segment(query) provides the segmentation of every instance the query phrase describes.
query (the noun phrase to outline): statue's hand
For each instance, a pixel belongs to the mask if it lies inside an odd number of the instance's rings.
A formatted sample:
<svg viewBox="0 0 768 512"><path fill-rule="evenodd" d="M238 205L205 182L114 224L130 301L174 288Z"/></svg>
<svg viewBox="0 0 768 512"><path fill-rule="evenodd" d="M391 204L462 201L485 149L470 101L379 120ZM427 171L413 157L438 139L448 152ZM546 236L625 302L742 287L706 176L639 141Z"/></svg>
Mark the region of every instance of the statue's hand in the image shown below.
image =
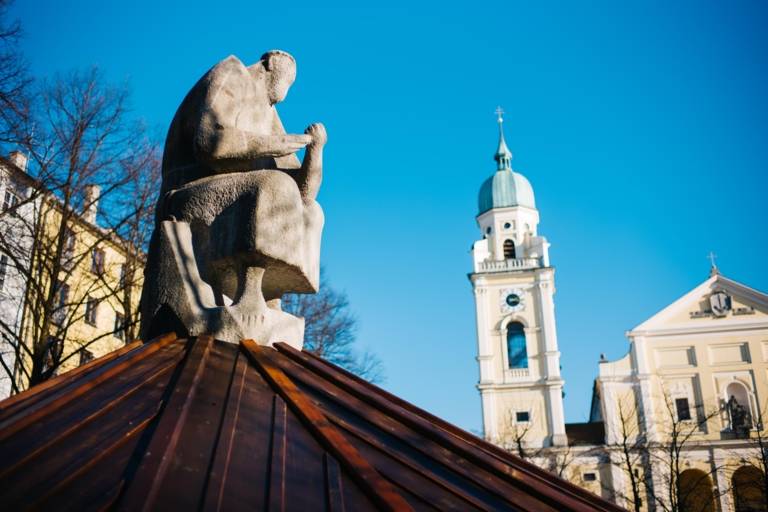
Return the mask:
<svg viewBox="0 0 768 512"><path fill-rule="evenodd" d="M321 147L325 145L327 141L327 134L324 125L321 123L312 123L305 131L306 134L312 137L312 141L309 146Z"/></svg>
<svg viewBox="0 0 768 512"><path fill-rule="evenodd" d="M305 147L313 141L312 137L305 135L279 135L269 137L268 149L263 153L268 156L282 156L292 154Z"/></svg>

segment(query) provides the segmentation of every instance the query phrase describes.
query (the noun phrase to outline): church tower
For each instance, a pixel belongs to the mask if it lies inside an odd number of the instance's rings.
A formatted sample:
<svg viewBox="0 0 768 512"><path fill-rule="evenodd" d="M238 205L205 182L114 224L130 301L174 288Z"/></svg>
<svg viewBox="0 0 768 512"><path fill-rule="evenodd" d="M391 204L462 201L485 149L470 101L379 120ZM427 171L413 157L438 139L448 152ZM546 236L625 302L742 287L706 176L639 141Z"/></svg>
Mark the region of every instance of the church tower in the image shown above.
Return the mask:
<svg viewBox="0 0 768 512"><path fill-rule="evenodd" d="M550 264L547 238L538 235L539 213L535 205L533 189L527 178L511 169L512 155L504 140L502 111L498 108L499 142L495 157L497 171L482 184L479 194L477 222L481 238L472 245L473 271L469 276L475 295L479 370L479 388L482 403L484 434L487 440L508 448L521 444L532 447L558 446L566 444L562 395L564 382L561 378L553 298L555 292L554 269Z"/></svg>

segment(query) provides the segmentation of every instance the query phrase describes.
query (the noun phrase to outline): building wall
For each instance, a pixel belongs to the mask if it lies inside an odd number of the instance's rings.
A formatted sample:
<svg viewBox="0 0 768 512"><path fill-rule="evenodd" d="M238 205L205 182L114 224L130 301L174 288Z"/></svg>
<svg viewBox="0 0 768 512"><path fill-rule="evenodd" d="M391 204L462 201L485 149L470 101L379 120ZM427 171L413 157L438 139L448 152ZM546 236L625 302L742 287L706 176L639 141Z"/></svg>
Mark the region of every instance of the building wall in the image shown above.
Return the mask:
<svg viewBox="0 0 768 512"><path fill-rule="evenodd" d="M66 319L51 331L57 339L63 339L61 364L56 373L61 374L93 358L99 357L124 345L126 341L121 333L115 333L116 315L124 315L120 297L114 291L120 288L121 267L126 261L125 244L114 234L99 227L95 222L95 211L71 216L68 226L73 242L65 251L64 259L69 258L72 262L60 276L69 289L65 306L61 311ZM32 347L41 322L40 314L33 311L31 296L25 293L29 287L25 275L41 276L34 283L45 294L52 285L49 271L39 272L40 254L45 252L47 257L53 256L62 217L61 204L52 194L37 192L35 201L28 204L15 215L0 215L0 227L12 224L23 214L27 223L34 223L40 230L36 240L32 229L5 230L4 235L12 237L15 245L22 248L23 258L32 270L25 273L10 271L0 295L0 320L12 326L27 347ZM28 195L38 186L21 168L5 165L0 183L0 200L7 186L14 186ZM29 372L31 368L31 358L23 352L17 359L10 354L8 342L3 342L4 353L3 360L10 368L15 368L15 381L19 390L27 389L29 383L22 366ZM94 272L92 261L92 249L96 249L103 254L103 272ZM1 372L5 378L0 380L0 397L8 396L12 391L6 370ZM94 321L86 317L88 298L98 301ZM137 308L141 291L137 286L132 292L132 304ZM45 244L48 250L32 252L33 243Z"/></svg>
<svg viewBox="0 0 768 512"><path fill-rule="evenodd" d="M711 478L717 507L723 511L734 510L733 473L740 468L759 464L756 437L768 437L766 426L768 395L768 296L715 273L708 280L628 333L631 348L626 356L616 361L601 361L596 387L606 431L606 444L601 447L607 452L613 452L622 438L620 413L631 420L636 431L663 448L669 446L673 426L691 436L685 443L681 464L681 470L700 471ZM745 431L735 428L728 401L734 390L744 391L738 397L751 416L751 428ZM656 489L662 489L667 482L662 454L656 456L657 463L649 464ZM627 492L629 480L623 471L614 471L610 484L619 496ZM729 307L721 316L714 315L710 297L721 292L728 297ZM691 419L685 420L684 412L679 412L677 400L687 401ZM644 501L647 506L652 497L645 495Z"/></svg>
<svg viewBox="0 0 768 512"><path fill-rule="evenodd" d="M484 434L487 439L506 447L513 445L523 432L525 444L533 448L564 444L565 440L562 394L563 382L561 378L554 311L554 268L550 267L547 240L537 234L538 210L527 207L517 206L492 209L479 215L477 220L482 236L473 246L473 271L470 277L475 295L478 345L479 383L483 413ZM512 322L523 325L527 358L527 368L511 367L507 343L507 329ZM514 242L514 255L505 254L504 243L509 240ZM511 293L520 298L519 304L511 306L505 302ZM527 421L519 421L519 413L528 416Z"/></svg>
<svg viewBox="0 0 768 512"><path fill-rule="evenodd" d="M0 354L3 366L12 372L16 364L16 351L9 341L20 332L23 312L23 300L26 290L26 281L23 273L16 267L29 265L33 239L25 235L24 224L30 222L39 208L39 201L29 201L31 190L30 181L22 171L16 168L13 162L3 159L0 162L0 232L2 237L13 242L2 244L6 253L0 252L0 259L5 257L2 271L3 277L0 289ZM11 379L7 370L0 368L0 399L8 396L11 392ZM6 209L6 194L12 194L20 202L15 206Z"/></svg>

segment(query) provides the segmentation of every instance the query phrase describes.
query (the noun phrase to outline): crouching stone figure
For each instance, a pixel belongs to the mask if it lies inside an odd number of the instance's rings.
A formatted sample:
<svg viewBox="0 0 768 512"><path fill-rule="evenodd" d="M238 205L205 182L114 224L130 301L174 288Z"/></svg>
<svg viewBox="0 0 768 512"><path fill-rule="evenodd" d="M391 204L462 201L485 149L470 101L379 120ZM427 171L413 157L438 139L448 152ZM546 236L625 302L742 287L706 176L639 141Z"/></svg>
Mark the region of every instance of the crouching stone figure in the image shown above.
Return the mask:
<svg viewBox="0 0 768 512"><path fill-rule="evenodd" d="M319 282L319 257L323 212L315 200L322 178L322 154L327 135L322 124L311 124L303 134L286 134L274 105L284 99L296 76L294 57L282 51L269 51L256 63L247 67L233 55L218 63L197 82L179 106L169 130L163 155L161 192L157 206L155 228L150 244L141 303L142 337L146 340L170 330L182 335L211 334L218 339L233 342L248 338L266 345L282 340L300 349L303 339L304 321L280 310L280 299L284 293L316 293ZM294 153L306 146L304 160L300 163Z"/></svg>

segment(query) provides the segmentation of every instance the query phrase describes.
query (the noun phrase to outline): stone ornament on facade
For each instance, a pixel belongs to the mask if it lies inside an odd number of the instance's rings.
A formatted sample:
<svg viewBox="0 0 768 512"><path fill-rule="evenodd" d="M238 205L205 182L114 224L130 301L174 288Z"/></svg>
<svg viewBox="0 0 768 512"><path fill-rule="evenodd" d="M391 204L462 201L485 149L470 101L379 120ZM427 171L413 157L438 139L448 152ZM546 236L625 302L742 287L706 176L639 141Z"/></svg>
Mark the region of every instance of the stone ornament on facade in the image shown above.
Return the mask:
<svg viewBox="0 0 768 512"><path fill-rule="evenodd" d="M174 331L184 335L212 334L217 339L233 342L250 338L263 345L283 341L301 349L305 321L281 311L280 302L284 293L313 293L318 290L320 241L324 218L316 199L322 176L322 152L327 139L323 124L311 124L303 134L286 134L275 106L285 97L297 74L293 56L281 51L269 51L256 63L247 67L233 55L216 64L192 88L179 107L169 129L163 157L163 180L156 213L156 224L149 250L141 308L143 339L150 339L163 332ZM294 154L306 146L303 163Z"/></svg>
<svg viewBox="0 0 768 512"><path fill-rule="evenodd" d="M730 297L726 293L722 291L718 291L709 296L709 300L712 313L716 317L722 317L726 316L730 307Z"/></svg>

